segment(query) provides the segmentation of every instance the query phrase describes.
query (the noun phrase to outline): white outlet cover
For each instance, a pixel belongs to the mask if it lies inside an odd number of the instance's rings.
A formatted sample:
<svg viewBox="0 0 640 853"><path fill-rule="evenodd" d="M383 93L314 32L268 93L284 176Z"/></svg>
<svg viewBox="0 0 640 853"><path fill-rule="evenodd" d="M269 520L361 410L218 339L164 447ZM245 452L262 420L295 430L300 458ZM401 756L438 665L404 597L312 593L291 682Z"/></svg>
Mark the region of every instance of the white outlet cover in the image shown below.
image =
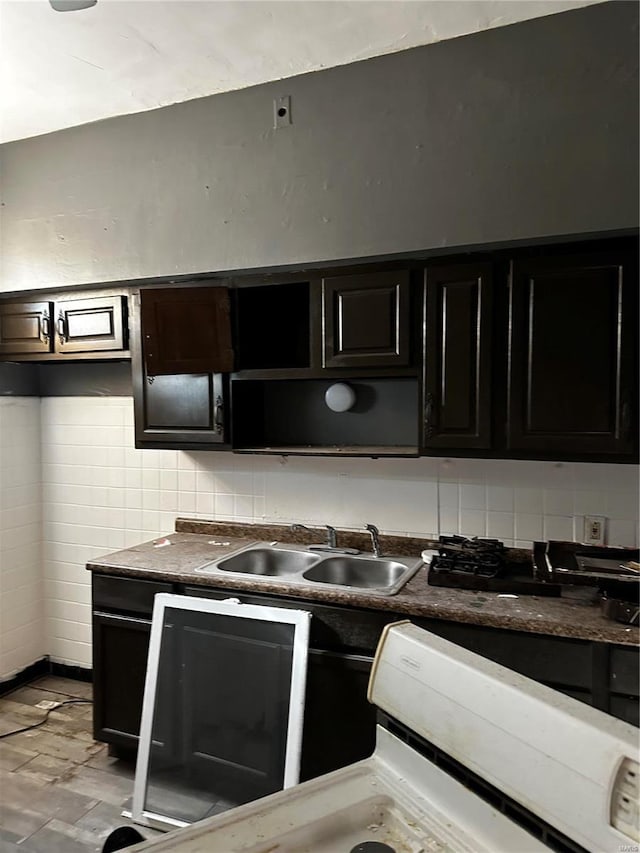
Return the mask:
<svg viewBox="0 0 640 853"><path fill-rule="evenodd" d="M605 545L605 534L606 518L601 516L584 516L584 523L583 542L592 545Z"/></svg>

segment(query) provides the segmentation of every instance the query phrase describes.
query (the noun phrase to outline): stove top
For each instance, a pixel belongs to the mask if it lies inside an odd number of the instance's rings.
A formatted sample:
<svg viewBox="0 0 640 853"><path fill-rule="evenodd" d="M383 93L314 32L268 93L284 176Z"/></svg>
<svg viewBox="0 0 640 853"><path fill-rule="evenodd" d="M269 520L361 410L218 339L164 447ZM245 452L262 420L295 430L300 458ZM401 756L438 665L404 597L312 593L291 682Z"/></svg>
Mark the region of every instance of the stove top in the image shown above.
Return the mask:
<svg viewBox="0 0 640 853"><path fill-rule="evenodd" d="M499 851L541 853L549 849L490 806L479 802L474 794L384 728L378 728L376 753L371 758L295 787L170 834L160 840L134 848L177 853L277 853L495 853Z"/></svg>
<svg viewBox="0 0 640 853"><path fill-rule="evenodd" d="M429 564L428 581L430 585L494 592L528 594L546 596L558 596L561 592L560 584L534 578L533 565L509 562L504 544L496 539L469 538L454 535L439 537L438 553L432 556Z"/></svg>

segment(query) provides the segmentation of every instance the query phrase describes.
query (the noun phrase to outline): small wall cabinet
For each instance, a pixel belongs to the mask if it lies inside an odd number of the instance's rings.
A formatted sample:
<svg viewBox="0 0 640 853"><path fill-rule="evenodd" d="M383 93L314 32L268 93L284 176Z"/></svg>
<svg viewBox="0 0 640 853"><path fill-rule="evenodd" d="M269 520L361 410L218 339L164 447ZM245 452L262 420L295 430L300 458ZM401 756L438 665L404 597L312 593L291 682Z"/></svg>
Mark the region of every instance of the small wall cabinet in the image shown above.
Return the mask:
<svg viewBox="0 0 640 853"><path fill-rule="evenodd" d="M180 287L166 288L142 288L140 292L141 343L145 369L149 376L230 372L233 368L234 362L232 345L229 297L228 289L223 286Z"/></svg>
<svg viewBox="0 0 640 853"><path fill-rule="evenodd" d="M186 446L200 447L223 444L226 439L226 413L225 406L227 381L223 374L193 374L150 376L145 372L134 378L134 402L136 446L154 446L158 447L181 446L186 450Z"/></svg>
<svg viewBox="0 0 640 853"><path fill-rule="evenodd" d="M128 346L127 327L127 298L125 294L106 293L102 295L67 298L63 297L35 302L12 302L0 303L0 358L19 360L46 360L52 358L62 360L75 357L88 358L122 357Z"/></svg>
<svg viewBox="0 0 640 853"><path fill-rule="evenodd" d="M328 368L393 367L407 367L410 361L410 326L409 321L410 299L410 276L407 270L341 276L324 278L322 282L323 340L323 366Z"/></svg>
<svg viewBox="0 0 640 853"><path fill-rule="evenodd" d="M470 264L427 267L425 277L425 338L423 446L427 448L449 447L489 449L492 445L492 373L493 273L491 263Z"/></svg>
<svg viewBox="0 0 640 853"><path fill-rule="evenodd" d="M565 257L551 256L512 260L510 277L508 409L507 445L509 449L556 453L609 454L632 453L637 435L637 377L634 373L637 359L637 259L620 252L615 254L589 254Z"/></svg>
<svg viewBox="0 0 640 853"><path fill-rule="evenodd" d="M0 354L4 356L21 355L27 353L47 353L51 351L51 338L53 303L47 301L37 302L3 303L0 307Z"/></svg>
<svg viewBox="0 0 640 853"><path fill-rule="evenodd" d="M189 371L187 367L200 368L213 364L230 367L230 334L228 292L226 288L221 288L220 294L212 294L209 288L188 288L181 289L142 290L134 296L134 304L140 299L141 309L132 320L132 373L134 396L135 438L137 447L145 447L194 449L223 446L227 438L227 377L222 373ZM216 329L224 326L223 317L227 322L220 340L216 336ZM214 339L218 347L217 354L212 352ZM212 315L216 321L212 328Z"/></svg>

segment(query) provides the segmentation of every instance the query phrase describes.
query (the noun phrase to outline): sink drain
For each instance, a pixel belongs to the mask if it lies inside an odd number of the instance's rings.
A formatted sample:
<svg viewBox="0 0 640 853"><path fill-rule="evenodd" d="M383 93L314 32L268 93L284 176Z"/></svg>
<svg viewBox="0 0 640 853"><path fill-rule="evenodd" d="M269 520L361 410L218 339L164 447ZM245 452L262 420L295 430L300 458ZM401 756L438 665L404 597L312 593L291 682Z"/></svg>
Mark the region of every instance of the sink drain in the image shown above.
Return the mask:
<svg viewBox="0 0 640 853"><path fill-rule="evenodd" d="M356 845L349 853L397 853L390 845L376 841L366 841Z"/></svg>

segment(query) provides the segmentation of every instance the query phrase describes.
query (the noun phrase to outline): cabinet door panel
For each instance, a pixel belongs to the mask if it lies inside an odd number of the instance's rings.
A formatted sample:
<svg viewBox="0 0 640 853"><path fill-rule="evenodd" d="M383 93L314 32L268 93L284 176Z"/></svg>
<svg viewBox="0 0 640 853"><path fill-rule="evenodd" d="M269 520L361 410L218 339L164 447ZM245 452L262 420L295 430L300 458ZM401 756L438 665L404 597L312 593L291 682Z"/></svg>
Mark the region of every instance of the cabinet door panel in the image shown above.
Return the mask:
<svg viewBox="0 0 640 853"><path fill-rule="evenodd" d="M373 658L368 656L344 654L310 650L309 655L301 769L301 782L340 768L370 756L375 746L376 708L367 701L367 689Z"/></svg>
<svg viewBox="0 0 640 853"><path fill-rule="evenodd" d="M93 619L94 726L94 738L119 746L137 746L140 726L151 624L150 620L94 612Z"/></svg>
<svg viewBox="0 0 640 853"><path fill-rule="evenodd" d="M428 268L426 275L424 443L424 447L491 448L491 355L492 281L491 267L487 264Z"/></svg>
<svg viewBox="0 0 640 853"><path fill-rule="evenodd" d="M147 372L151 376L170 374L187 374L228 372L233 369L233 354L231 339L229 296L227 288L214 286L159 289L142 289L140 295L143 357Z"/></svg>
<svg viewBox="0 0 640 853"><path fill-rule="evenodd" d="M62 353L76 353L81 352L122 350L126 348L125 332L126 328L126 296L111 296L84 299L62 300L56 302L56 349Z"/></svg>
<svg viewBox="0 0 640 853"><path fill-rule="evenodd" d="M8 355L28 353L50 353L52 344L51 330L52 302L42 302L14 303L0 305L0 355Z"/></svg>
<svg viewBox="0 0 640 853"><path fill-rule="evenodd" d="M573 258L523 260L512 263L510 289L510 337L507 438L509 448L542 452L596 453L629 453L633 451L635 411L634 351L637 334L635 314L631 302L635 265L621 257L586 256Z"/></svg>
<svg viewBox="0 0 640 853"><path fill-rule="evenodd" d="M327 278L323 280L324 345L324 367L356 367L405 366L409 364L409 273L405 271L382 273Z"/></svg>
<svg viewBox="0 0 640 853"><path fill-rule="evenodd" d="M144 445L145 441L208 444L224 442L224 399L223 378L218 374L158 376L149 378L144 377L135 392L136 419L136 440Z"/></svg>

